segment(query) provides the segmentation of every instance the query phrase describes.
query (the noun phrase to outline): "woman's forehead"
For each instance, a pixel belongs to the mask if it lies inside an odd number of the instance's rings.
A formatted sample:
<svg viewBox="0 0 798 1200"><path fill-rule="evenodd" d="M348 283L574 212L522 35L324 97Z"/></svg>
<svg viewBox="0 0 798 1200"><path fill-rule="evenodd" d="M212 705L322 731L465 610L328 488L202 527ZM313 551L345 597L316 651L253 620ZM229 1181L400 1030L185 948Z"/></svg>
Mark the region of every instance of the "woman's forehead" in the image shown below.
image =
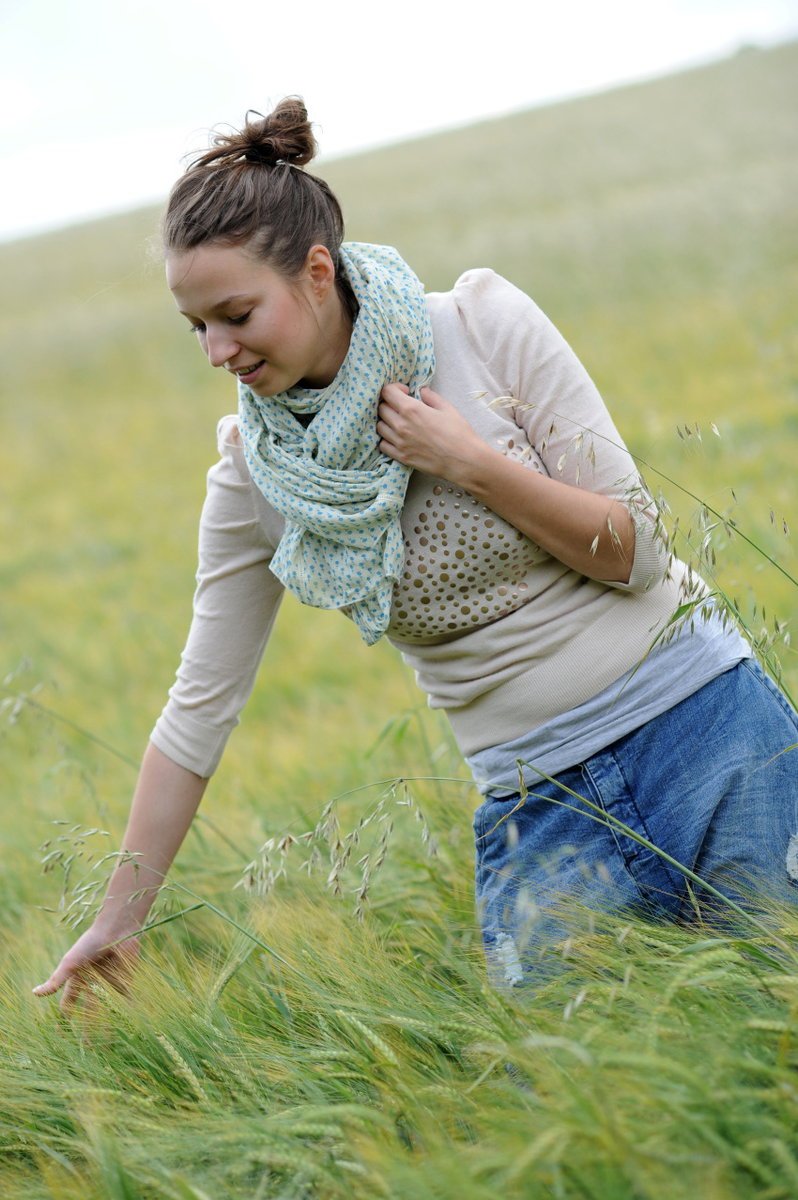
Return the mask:
<svg viewBox="0 0 798 1200"><path fill-rule="evenodd" d="M256 260L241 247L210 243L184 251L170 251L166 256L166 277L168 286L173 293L193 291L209 292L222 291L230 294L251 290L253 286L264 283L273 272L265 262Z"/></svg>

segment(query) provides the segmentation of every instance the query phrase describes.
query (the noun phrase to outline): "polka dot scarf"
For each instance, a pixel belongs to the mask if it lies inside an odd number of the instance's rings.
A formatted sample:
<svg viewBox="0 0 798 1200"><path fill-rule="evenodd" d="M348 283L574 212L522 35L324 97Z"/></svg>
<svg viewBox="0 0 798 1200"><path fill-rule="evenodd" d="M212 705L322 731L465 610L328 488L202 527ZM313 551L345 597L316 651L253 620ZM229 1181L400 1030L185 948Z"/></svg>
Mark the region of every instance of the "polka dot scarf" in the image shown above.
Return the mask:
<svg viewBox="0 0 798 1200"><path fill-rule="evenodd" d="M359 305L348 353L334 381L321 391L297 386L272 397L260 397L239 383L239 425L250 474L269 503L285 517L285 531L271 563L271 571L305 604L327 609L343 609L352 617L367 645L376 642L388 627L393 587L403 564L403 539L399 520L411 469L380 453L376 425L380 391L387 381L402 382L415 392L430 381L435 367L432 332L421 283L394 248L360 243L343 243L339 258ZM316 414L306 428L294 414Z"/></svg>

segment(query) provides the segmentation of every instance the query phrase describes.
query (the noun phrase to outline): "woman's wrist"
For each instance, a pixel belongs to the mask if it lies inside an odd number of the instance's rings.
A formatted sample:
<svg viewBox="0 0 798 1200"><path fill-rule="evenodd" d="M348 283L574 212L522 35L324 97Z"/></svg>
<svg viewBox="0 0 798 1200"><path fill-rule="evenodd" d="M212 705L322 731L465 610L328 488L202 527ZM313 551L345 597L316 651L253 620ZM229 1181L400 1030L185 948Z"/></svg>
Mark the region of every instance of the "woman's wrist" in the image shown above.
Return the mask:
<svg viewBox="0 0 798 1200"><path fill-rule="evenodd" d="M146 924L146 916L139 917L131 912L122 912L108 913L101 910L96 916L92 927L95 933L108 945L114 944L136 936Z"/></svg>
<svg viewBox="0 0 798 1200"><path fill-rule="evenodd" d="M138 931L146 922L148 914L157 896L162 880L156 885L147 887L136 882L132 887L130 880L116 881L112 878L108 891L94 922L95 928L108 934L110 940Z"/></svg>
<svg viewBox="0 0 798 1200"><path fill-rule="evenodd" d="M157 895L157 889L147 889L147 892L138 892L127 897L114 895L109 892L102 904L96 918L95 923L113 930L138 928L144 923Z"/></svg>
<svg viewBox="0 0 798 1200"><path fill-rule="evenodd" d="M479 437L475 436L473 440L464 448L462 454L452 456L441 476L478 499L482 499L490 487L490 483L495 479L496 463L491 460L497 459L504 463L503 456Z"/></svg>

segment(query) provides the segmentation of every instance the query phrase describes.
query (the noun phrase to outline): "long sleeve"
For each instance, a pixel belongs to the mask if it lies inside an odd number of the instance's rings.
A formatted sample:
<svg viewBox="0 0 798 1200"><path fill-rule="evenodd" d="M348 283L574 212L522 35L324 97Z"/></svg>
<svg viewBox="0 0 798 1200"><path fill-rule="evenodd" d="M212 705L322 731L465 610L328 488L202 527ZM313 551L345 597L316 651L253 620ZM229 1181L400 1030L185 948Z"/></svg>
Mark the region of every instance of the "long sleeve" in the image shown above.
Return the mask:
<svg viewBox="0 0 798 1200"><path fill-rule="evenodd" d="M219 460L208 473L207 493L200 520L197 584L189 633L169 699L151 734L152 743L172 760L203 777L209 777L217 767L228 738L251 691L284 589L267 567L280 534L276 514L272 531L256 507L255 489L246 468L234 418L224 418L219 425Z"/></svg>
<svg viewBox="0 0 798 1200"><path fill-rule="evenodd" d="M490 270L469 271L458 282L453 292L471 341L503 391L516 424L523 429L543 468L552 478L614 498L628 507L635 526L635 554L628 583L608 582L608 586L627 591L642 591L661 581L668 569L668 550L658 524L654 503L645 489L638 470L589 374L558 330L529 297Z"/></svg>

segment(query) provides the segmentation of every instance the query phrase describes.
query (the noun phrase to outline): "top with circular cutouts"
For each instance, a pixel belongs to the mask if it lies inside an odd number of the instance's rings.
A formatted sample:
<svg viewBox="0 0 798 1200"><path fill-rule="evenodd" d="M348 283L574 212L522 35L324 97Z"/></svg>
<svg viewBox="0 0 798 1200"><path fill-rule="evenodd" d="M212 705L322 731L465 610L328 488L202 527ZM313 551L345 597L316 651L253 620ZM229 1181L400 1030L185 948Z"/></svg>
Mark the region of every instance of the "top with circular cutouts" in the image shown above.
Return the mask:
<svg viewBox="0 0 798 1200"><path fill-rule="evenodd" d="M405 556L401 579L395 584L389 637L402 641L421 643L448 639L499 619L530 600L530 570L550 556L487 506L449 482L416 472L411 479L402 516ZM520 430L517 438L500 437L493 443L506 455L528 463L530 469L543 470Z"/></svg>

